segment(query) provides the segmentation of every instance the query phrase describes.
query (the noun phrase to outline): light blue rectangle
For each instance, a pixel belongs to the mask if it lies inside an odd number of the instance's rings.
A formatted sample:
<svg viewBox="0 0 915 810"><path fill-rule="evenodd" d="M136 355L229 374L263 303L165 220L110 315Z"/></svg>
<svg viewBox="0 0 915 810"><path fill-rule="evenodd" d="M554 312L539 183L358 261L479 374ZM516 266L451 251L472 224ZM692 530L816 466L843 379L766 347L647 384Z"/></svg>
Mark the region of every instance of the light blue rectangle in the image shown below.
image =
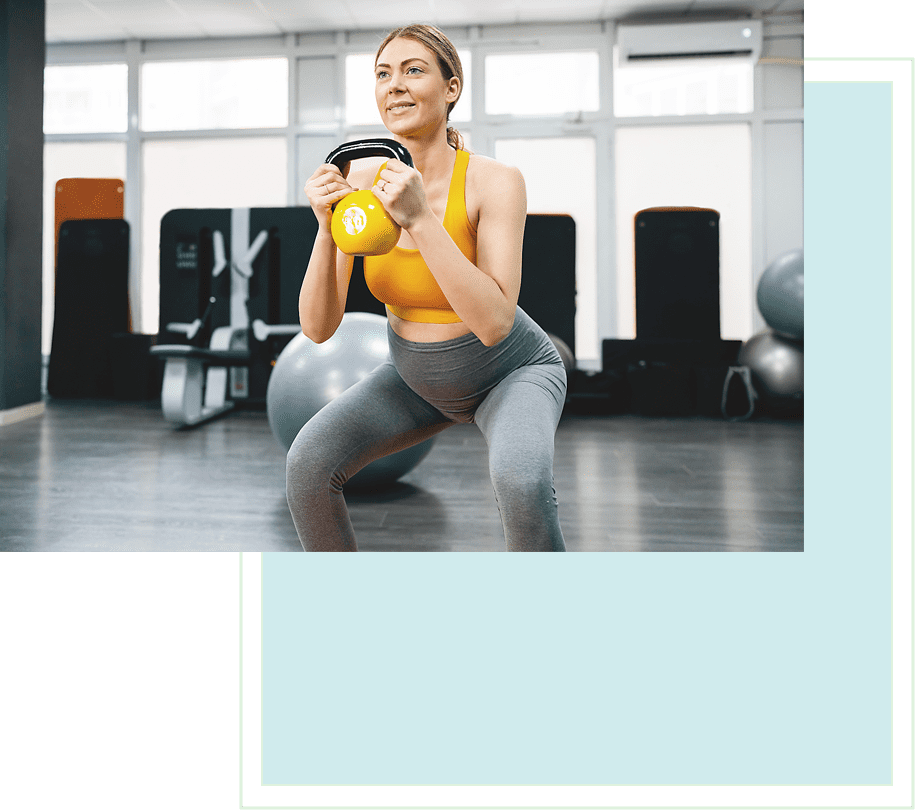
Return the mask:
<svg viewBox="0 0 915 810"><path fill-rule="evenodd" d="M805 101L806 449L806 549L803 554L329 555L263 554L263 780L265 784L540 785L715 785L888 784L891 778L890 493L891 86L884 83L807 84Z"/></svg>

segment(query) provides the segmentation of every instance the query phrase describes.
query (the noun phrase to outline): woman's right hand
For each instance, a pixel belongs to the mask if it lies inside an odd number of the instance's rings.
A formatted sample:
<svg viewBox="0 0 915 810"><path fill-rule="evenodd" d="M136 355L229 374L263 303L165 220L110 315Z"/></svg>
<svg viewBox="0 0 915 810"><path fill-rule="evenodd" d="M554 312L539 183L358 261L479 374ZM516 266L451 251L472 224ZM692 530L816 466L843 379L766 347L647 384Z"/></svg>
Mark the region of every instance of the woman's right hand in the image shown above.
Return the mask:
<svg viewBox="0 0 915 810"><path fill-rule="evenodd" d="M330 232L330 225L333 205L355 190L349 183L337 166L330 164L323 164L314 173L305 185L305 191L313 211L318 221L319 228Z"/></svg>

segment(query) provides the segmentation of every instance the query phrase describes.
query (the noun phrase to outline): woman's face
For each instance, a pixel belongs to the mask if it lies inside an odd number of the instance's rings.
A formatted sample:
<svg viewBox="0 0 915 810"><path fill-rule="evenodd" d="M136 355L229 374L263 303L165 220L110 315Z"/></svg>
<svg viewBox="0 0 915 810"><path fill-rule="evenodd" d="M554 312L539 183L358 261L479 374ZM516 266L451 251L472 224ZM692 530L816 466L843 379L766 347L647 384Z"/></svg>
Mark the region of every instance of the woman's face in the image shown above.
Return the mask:
<svg viewBox="0 0 915 810"><path fill-rule="evenodd" d="M433 133L447 121L447 106L457 98L460 83L456 77L446 81L441 74L436 56L425 46L413 39L397 38L386 45L377 60L375 70L375 86L376 102L384 125L393 134L414 135L426 132Z"/></svg>

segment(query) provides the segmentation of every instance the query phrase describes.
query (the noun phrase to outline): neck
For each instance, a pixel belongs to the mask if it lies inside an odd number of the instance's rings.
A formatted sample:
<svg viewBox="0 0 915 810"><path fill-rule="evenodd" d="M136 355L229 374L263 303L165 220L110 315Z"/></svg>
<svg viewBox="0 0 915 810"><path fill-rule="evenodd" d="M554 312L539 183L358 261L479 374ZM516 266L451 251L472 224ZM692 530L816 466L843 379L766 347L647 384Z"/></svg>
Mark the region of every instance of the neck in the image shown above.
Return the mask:
<svg viewBox="0 0 915 810"><path fill-rule="evenodd" d="M446 131L436 133L435 138L421 137L400 137L396 139L407 148L413 160L415 168L425 177L434 177L440 172L450 174L454 154L454 150L447 142Z"/></svg>

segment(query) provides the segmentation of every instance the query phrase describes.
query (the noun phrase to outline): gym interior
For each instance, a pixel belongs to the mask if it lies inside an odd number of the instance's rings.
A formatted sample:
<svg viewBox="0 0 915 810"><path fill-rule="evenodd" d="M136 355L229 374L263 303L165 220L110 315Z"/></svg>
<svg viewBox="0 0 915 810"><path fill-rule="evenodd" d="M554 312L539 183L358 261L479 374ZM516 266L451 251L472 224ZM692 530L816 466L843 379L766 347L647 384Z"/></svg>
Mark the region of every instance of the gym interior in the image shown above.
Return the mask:
<svg viewBox="0 0 915 810"><path fill-rule="evenodd" d="M5 75L10 105L2 132L5 240L0 257L4 309L0 348L0 551L301 551L285 498L285 453L295 433L318 409L386 359L384 307L368 292L356 262L342 330L324 345L311 344L298 327L297 297L317 227L303 190L307 178L339 144L385 136L371 92L373 54L387 31L406 22L398 4L359 2L325 6L303 2L216 4L186 0L95 4L9 0ZM470 150L521 168L529 196L519 305L550 335L567 369L568 396L556 436L554 478L568 551L804 551L803 0L606 0L594 3L438 5L434 20L459 48L467 84L451 118ZM361 551L502 551L505 543L488 473L486 444L475 425L458 424L421 446L372 464L348 484L347 501Z"/></svg>

